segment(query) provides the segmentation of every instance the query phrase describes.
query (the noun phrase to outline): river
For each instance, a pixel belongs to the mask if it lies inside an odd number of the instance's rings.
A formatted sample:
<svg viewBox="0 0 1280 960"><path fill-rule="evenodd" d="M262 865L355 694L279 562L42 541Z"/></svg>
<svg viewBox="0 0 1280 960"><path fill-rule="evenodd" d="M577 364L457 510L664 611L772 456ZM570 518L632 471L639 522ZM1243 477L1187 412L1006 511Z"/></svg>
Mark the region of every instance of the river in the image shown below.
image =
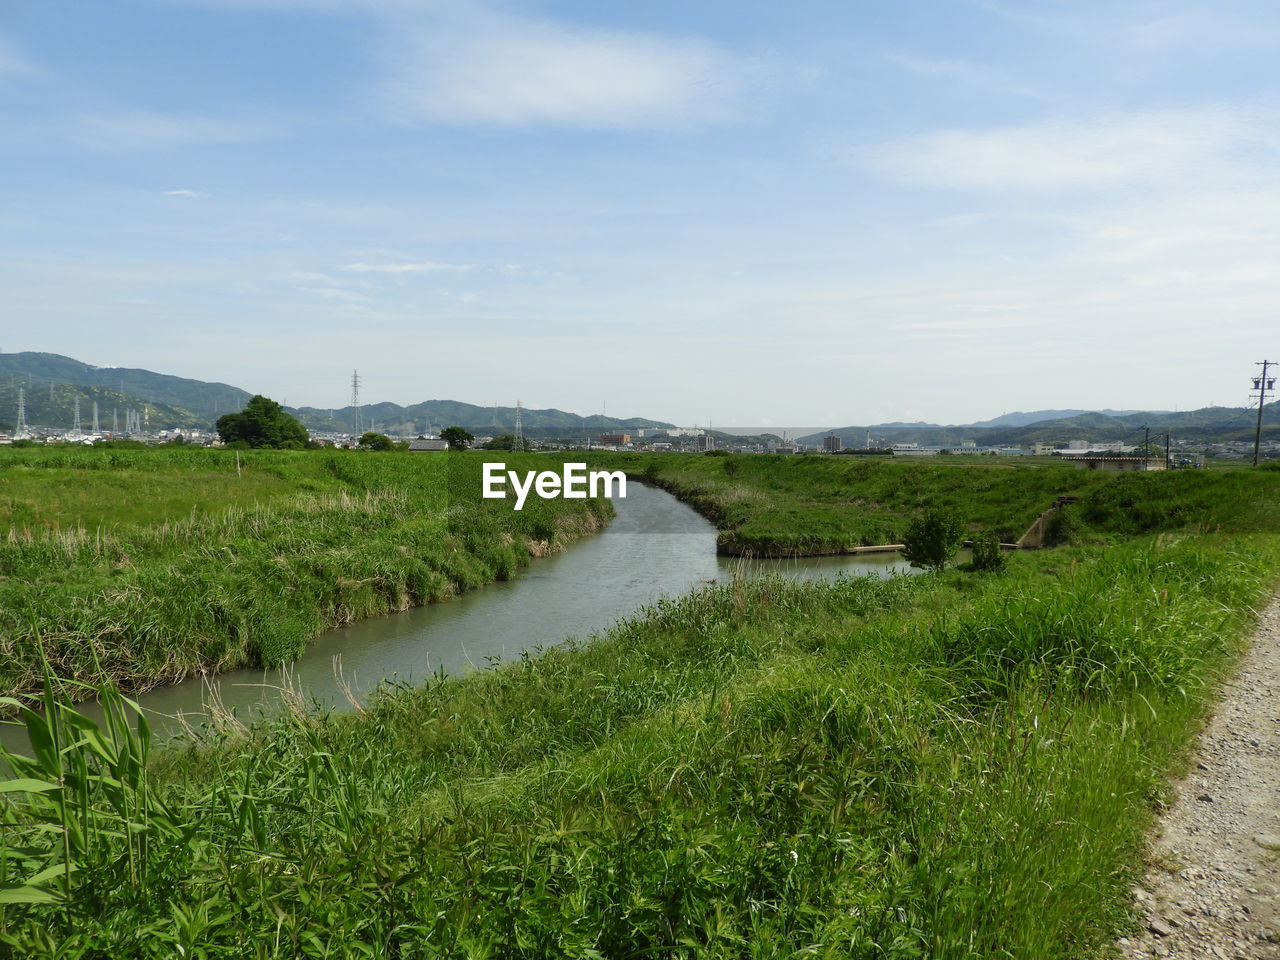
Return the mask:
<svg viewBox="0 0 1280 960"><path fill-rule="evenodd" d="M731 578L735 572L777 572L803 579L849 575L883 575L911 569L896 552L748 562L716 555L716 530L708 521L666 492L631 481L626 499L615 499L616 517L602 533L576 544L561 554L534 560L519 579L486 586L445 602L366 620L321 634L298 660L280 670L242 669L153 689L137 697L159 734L181 730L180 715L197 727L206 715L211 698L243 720L279 707L282 686L289 685L307 698L338 709L350 709L338 673L357 700L366 699L384 680L419 681L439 671L456 674L520 656L521 652L596 633L663 596L678 596L703 583ZM20 730L6 724L0 738L17 748L25 738ZM94 704L82 704L85 713L95 714Z"/></svg>

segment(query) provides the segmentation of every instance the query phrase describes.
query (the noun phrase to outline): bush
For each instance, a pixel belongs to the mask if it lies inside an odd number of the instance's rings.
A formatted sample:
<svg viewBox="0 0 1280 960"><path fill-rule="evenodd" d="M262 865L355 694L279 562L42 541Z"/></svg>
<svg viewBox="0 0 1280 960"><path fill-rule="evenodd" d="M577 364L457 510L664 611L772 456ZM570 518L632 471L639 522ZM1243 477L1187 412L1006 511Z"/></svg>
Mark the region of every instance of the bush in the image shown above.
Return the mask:
<svg viewBox="0 0 1280 960"><path fill-rule="evenodd" d="M963 542L964 529L958 518L946 511L931 510L922 516L914 519L909 524L904 540L903 554L912 566L937 570L942 570L953 557Z"/></svg>
<svg viewBox="0 0 1280 960"><path fill-rule="evenodd" d="M998 536L993 531L986 531L976 536L973 542L971 568L975 571L989 571L996 572L1004 570L1006 565L1006 558L1002 550Z"/></svg>

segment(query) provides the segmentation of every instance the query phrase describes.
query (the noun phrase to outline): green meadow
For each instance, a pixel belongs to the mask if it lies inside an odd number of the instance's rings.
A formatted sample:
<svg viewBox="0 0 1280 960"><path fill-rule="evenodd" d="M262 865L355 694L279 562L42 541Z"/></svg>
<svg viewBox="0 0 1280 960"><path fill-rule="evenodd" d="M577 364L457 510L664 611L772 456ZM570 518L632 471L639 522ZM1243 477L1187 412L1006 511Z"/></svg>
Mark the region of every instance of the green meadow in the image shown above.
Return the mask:
<svg viewBox="0 0 1280 960"><path fill-rule="evenodd" d="M0 693L37 690L46 666L60 679L92 682L105 677L132 690L247 664L272 666L295 658L315 634L346 622L438 600L518 573L532 555L556 550L601 526L612 514L606 501L535 501L518 514L504 503L479 501L481 456L183 449L27 449L0 453Z"/></svg>
<svg viewBox="0 0 1280 960"><path fill-rule="evenodd" d="M1173 528L1228 529L1241 532L1275 528L1280 522L1280 471L1192 470L1136 474L1115 474L1060 464L945 458L903 462L881 457L757 455L738 456L596 453L586 456L590 463L626 470L631 477L670 491L714 522L720 530L719 550L728 555L795 556L842 553L857 546L900 543L911 518L927 510L949 510L975 532L992 531L1005 543L1015 542L1058 496L1077 496L1081 502L1067 512L1071 522L1088 528L1093 539L1124 537Z"/></svg>
<svg viewBox="0 0 1280 960"><path fill-rule="evenodd" d="M1011 553L1005 573L946 571L913 577L798 583L779 578L714 584L643 610L604 633L469 676L386 688L353 714L323 714L303 706L249 728L209 727L196 739L158 746L127 700L106 689L107 721L92 723L49 687L41 703L21 708L31 755L9 755L0 860L0 943L11 957L903 958L1102 958L1135 923L1128 890L1144 866L1143 832L1280 572L1279 471L1078 478L1080 500L1062 548ZM982 529L1023 508L1034 518L1068 478L1048 467L964 475L921 464L804 466L804 459L712 458L655 461L664 487L701 478L737 511L719 521L781 531L789 507L797 542L815 542L852 488L864 492L872 519L844 516L843 532L902 530L903 517L944 503ZM711 472L737 460L734 482L748 492L731 501ZM399 469L393 456L339 461L372 470Z"/></svg>

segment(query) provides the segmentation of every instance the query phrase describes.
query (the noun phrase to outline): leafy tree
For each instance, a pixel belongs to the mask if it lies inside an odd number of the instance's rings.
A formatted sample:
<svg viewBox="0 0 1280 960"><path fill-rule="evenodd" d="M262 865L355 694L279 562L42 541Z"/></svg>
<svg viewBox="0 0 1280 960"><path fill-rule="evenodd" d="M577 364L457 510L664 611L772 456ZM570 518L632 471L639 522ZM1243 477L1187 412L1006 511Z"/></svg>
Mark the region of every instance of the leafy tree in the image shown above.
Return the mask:
<svg viewBox="0 0 1280 960"><path fill-rule="evenodd" d="M475 438L471 433L458 426L451 426L441 431L440 437L447 442L450 450L465 450Z"/></svg>
<svg viewBox="0 0 1280 960"><path fill-rule="evenodd" d="M514 435L500 435L493 438L485 445L485 449L492 450L508 450L519 449L527 451L531 449L530 443L527 438L523 438L523 445L518 447L516 446Z"/></svg>
<svg viewBox="0 0 1280 960"><path fill-rule="evenodd" d="M993 531L985 531L973 539L971 568L976 571L988 571L997 572L1003 570L1006 565L1006 558L1001 548L998 536Z"/></svg>
<svg viewBox="0 0 1280 960"><path fill-rule="evenodd" d="M261 395L256 395L249 400L242 412L223 415L217 420L216 428L224 443L259 448L302 449L310 438L304 426L277 403Z"/></svg>
<svg viewBox="0 0 1280 960"><path fill-rule="evenodd" d="M903 554L913 567L942 570L954 556L963 542L964 529L959 519L949 512L932 510L910 521L904 540Z"/></svg>
<svg viewBox="0 0 1280 960"><path fill-rule="evenodd" d="M393 449L393 443L389 437L380 433L370 431L363 434L359 441L359 446L363 449L378 451L388 451Z"/></svg>

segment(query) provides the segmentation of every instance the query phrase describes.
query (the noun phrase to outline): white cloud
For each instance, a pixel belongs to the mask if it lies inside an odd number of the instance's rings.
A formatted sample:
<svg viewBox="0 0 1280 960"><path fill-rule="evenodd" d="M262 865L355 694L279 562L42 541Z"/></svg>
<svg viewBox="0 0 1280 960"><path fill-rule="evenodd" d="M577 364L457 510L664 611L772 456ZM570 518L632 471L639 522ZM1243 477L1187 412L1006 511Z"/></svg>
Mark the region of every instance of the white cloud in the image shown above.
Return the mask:
<svg viewBox="0 0 1280 960"><path fill-rule="evenodd" d="M197 144L248 142L269 139L281 132L278 126L262 122L230 121L190 115L166 114L143 111L130 111L118 113L83 116L79 121L74 135L85 145L101 149L161 148Z"/></svg>
<svg viewBox="0 0 1280 960"><path fill-rule="evenodd" d="M946 130L900 140L856 152L863 164L884 177L906 183L949 188L1007 189L1090 189L1137 185L1158 185L1214 176L1252 165L1251 158L1276 152L1279 141L1264 122L1242 111L1200 108L1105 116L1086 120L1053 120L1012 127L978 130Z"/></svg>
<svg viewBox="0 0 1280 960"><path fill-rule="evenodd" d="M347 271L365 273L413 274L441 272L464 272L472 269L472 265L462 264L455 264L432 261L421 261L417 262L393 263L374 263L358 262L345 265L341 268Z"/></svg>
<svg viewBox="0 0 1280 960"><path fill-rule="evenodd" d="M468 125L524 126L537 125L589 128L653 129L729 118L746 76L745 64L713 45L696 39L565 25L474 8L465 13L406 24L399 34L400 52L392 58L393 77L387 88L391 110L398 119Z"/></svg>
<svg viewBox="0 0 1280 960"><path fill-rule="evenodd" d="M206 196L202 192L190 189L174 189L165 191L164 190L163 195L173 197L188 199L194 199Z"/></svg>

